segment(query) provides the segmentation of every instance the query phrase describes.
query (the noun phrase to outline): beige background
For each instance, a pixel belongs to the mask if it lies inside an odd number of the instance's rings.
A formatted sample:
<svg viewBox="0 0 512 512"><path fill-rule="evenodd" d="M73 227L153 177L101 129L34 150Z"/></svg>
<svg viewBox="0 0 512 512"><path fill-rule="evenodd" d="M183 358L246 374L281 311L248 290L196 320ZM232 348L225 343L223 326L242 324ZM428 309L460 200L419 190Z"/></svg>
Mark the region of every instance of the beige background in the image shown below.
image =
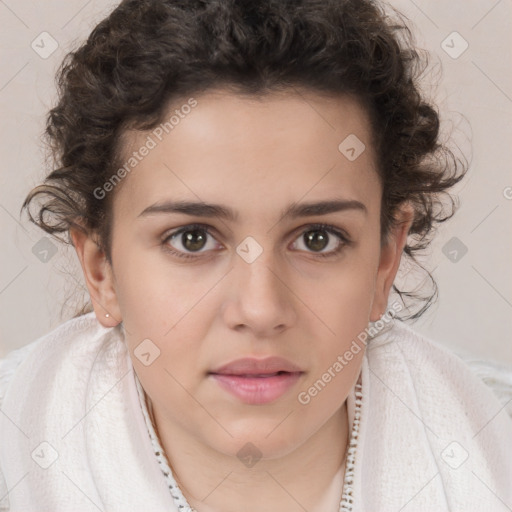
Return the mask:
<svg viewBox="0 0 512 512"><path fill-rule="evenodd" d="M432 93L441 111L445 130L455 127L456 140L471 162L468 177L458 189L461 206L455 217L441 229L426 261L440 287L440 300L422 319L412 325L415 329L458 351L465 351L487 359L512 364L512 177L511 173L512 63L512 3L508 0L435 0L402 0L390 2L409 17L419 46L432 52L431 79L443 73L439 86ZM11 349L25 345L69 318L77 303L64 300L83 289L83 281L75 253L60 247L45 263L35 255L44 248L44 234L18 214L22 201L31 188L41 182L46 172L41 136L46 113L54 101L54 74L65 53L80 42L92 28L118 2L75 0L34 2L27 0L1 0L0 5L0 48L2 65L0 69L1 147L0 225L1 229L0 274L0 357ZM467 253L454 263L447 257L454 248L446 243L455 237L467 247ZM39 53L50 52L54 43L59 46L43 59L31 46L33 40ZM469 48L459 56L453 58L463 47L466 40ZM441 46L451 46L452 57Z"/></svg>

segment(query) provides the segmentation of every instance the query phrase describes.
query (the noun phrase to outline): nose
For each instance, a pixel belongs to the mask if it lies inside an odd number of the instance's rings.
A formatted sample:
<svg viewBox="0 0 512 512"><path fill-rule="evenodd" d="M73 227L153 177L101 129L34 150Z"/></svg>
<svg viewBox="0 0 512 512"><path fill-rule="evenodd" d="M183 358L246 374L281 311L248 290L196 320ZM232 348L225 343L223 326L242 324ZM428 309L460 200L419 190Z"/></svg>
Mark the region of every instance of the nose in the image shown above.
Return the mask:
<svg viewBox="0 0 512 512"><path fill-rule="evenodd" d="M246 330L251 332L254 337L269 338L293 325L297 318L296 301L291 283L287 283L287 274L278 260L273 254L271 250L264 250L255 260L249 263L237 255L234 261L234 267L230 274L229 291L223 310L224 320L230 328L240 331Z"/></svg>

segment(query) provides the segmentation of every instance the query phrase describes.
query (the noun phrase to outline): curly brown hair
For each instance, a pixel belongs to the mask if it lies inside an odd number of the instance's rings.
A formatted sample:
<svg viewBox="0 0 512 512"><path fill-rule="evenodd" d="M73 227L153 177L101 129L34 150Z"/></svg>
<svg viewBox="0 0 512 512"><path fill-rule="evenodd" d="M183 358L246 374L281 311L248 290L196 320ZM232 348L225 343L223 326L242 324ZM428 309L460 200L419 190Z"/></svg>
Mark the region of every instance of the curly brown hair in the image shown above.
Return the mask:
<svg viewBox="0 0 512 512"><path fill-rule="evenodd" d="M438 292L434 279L416 260L415 253L429 246L436 224L453 216L457 201L447 190L461 180L468 168L440 139L440 120L435 105L431 105L420 92L419 79L429 61L429 53L417 49L405 16L392 7L395 18L388 15L383 4L370 0L125 0L97 25L83 45L66 56L58 72L59 101L48 115L45 134L54 158L54 167L43 183L30 191L20 210L27 209L31 221L63 242L70 244L69 228L73 227L97 234L99 246L111 264L111 218L113 193L101 200L92 192L107 181L120 161L123 134L129 129L148 130L161 123L172 99L197 94L220 86L240 94L259 95L292 87L301 87L314 92L337 95L347 94L357 98L369 113L378 171L382 184L381 243L394 225L396 209L407 200L414 206L415 214L404 253L427 273L434 291L426 295L416 291L404 291L393 285L394 292L421 305L408 319L418 318L432 303ZM43 200L35 219L28 206L37 195ZM90 303L77 314L92 310ZM64 232L68 235L64 240L56 234Z"/></svg>

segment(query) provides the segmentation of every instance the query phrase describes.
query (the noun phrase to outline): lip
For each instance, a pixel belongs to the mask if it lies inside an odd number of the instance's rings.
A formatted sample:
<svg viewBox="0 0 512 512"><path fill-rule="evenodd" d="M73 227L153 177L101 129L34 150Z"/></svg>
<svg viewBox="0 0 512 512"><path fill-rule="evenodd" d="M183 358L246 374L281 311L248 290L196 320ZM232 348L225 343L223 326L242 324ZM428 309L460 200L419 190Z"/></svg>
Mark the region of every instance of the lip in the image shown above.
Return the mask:
<svg viewBox="0 0 512 512"><path fill-rule="evenodd" d="M221 387L243 402L255 405L273 402L283 395L297 383L304 371L296 364L284 358L276 356L272 356L261 359L250 357L235 360L208 373Z"/></svg>
<svg viewBox="0 0 512 512"><path fill-rule="evenodd" d="M272 356L260 359L252 357L241 358L230 362L218 368L211 371L212 374L237 375L259 375L272 374L278 372L286 372L291 373L298 372L302 372L302 369L294 363L284 358L276 356Z"/></svg>
<svg viewBox="0 0 512 512"><path fill-rule="evenodd" d="M221 387L246 404L257 405L267 404L276 400L282 396L298 382L303 372L286 372L277 375L262 377L236 375L218 374L211 374L211 377L215 379Z"/></svg>

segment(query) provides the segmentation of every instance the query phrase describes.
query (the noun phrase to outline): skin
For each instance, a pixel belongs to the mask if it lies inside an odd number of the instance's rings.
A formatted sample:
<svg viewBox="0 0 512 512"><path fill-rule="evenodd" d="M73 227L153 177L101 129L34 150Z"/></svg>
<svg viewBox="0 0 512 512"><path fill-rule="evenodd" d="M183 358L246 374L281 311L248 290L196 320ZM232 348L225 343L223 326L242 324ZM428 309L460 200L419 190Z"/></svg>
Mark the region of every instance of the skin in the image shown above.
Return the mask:
<svg viewBox="0 0 512 512"><path fill-rule="evenodd" d="M122 321L134 368L154 408L156 427L176 478L189 503L199 511L231 512L272 510L337 512L341 496L344 461L349 429L345 400L360 372L365 346L306 406L298 402L297 394L308 389L350 346L357 335L386 311L388 298L414 214L407 204L396 214L400 222L383 247L380 243L380 211L382 187L377 175L367 113L350 97L329 97L296 89L255 99L216 89L196 97L198 104L135 168L114 191L112 267L96 244L94 234L71 233L99 323L108 328ZM226 392L206 373L239 357L280 355L298 364L305 372L295 387L271 404L247 405ZM191 216L180 213L162 213L138 217L147 206L166 200L186 200L222 204L238 213L237 220ZM300 218L281 218L281 211L293 203L314 202L341 198L361 201L367 212L352 209ZM162 243L164 235L195 222L212 226L204 247L195 253L180 242L180 236ZM316 249L301 236L317 222L325 222L346 233L352 242L335 255L340 239L330 233L325 248ZM349 134L355 134L366 146L365 152L351 162L337 148ZM143 365L133 353L142 340L149 338L160 350L160 356L149 366ZM249 264L237 254L236 247L249 235L264 249L256 260ZM252 468L243 464L236 453L250 441L263 456ZM150 132L128 132L125 137L126 157L142 145ZM165 246L194 255L196 259L179 258L164 250ZM323 259L318 253L332 253Z"/></svg>

